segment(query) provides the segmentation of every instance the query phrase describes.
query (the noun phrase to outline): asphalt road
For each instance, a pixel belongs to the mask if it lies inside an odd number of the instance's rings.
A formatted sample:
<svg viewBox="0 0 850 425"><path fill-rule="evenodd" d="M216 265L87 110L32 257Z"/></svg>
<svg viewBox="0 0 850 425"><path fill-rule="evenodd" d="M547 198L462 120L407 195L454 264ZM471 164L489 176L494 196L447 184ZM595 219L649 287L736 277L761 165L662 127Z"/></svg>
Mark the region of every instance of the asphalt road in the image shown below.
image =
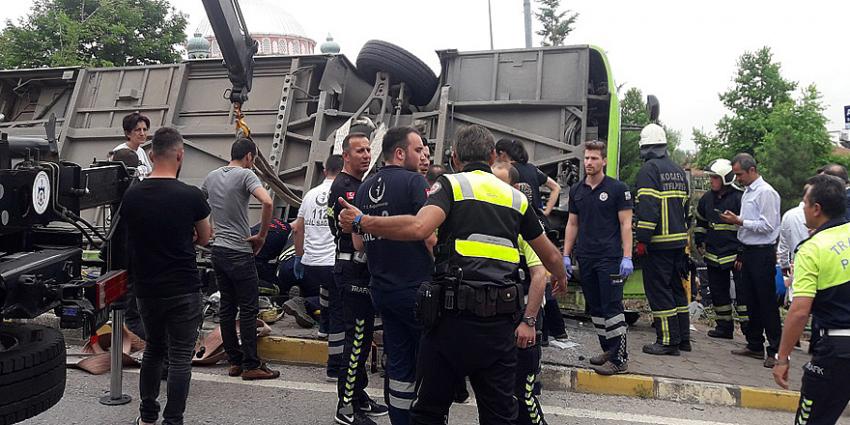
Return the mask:
<svg viewBox="0 0 850 425"><path fill-rule="evenodd" d="M227 377L223 367L195 368L185 424L334 425L332 417L336 402L335 385L324 381L323 370L316 368L276 365L282 372L282 378L274 381L247 382ZM662 401L583 394L544 392L542 402L549 424L597 424L602 425L639 424L688 425L729 424L792 424L794 415L788 413L686 404ZM25 424L64 425L108 425L131 424L138 412L138 370L126 371L124 375L124 392L132 396L131 404L115 407L102 406L97 400L109 386L109 375L92 376L78 370L69 370L67 386L64 399L48 412L24 422ZM453 406L449 423L466 425L477 424L477 413L473 403ZM370 393L375 397L382 397L377 375L371 375ZM388 417L377 418L378 424L389 425ZM839 423L850 425L850 420L846 419Z"/></svg>

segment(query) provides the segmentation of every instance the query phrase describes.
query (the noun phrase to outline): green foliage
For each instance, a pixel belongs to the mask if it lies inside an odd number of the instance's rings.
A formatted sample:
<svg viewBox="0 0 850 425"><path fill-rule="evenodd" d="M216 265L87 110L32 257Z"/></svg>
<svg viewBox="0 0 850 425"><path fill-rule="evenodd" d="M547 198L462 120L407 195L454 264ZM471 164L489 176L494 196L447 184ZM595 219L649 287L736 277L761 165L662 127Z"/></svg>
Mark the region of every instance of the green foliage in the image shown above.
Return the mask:
<svg viewBox="0 0 850 425"><path fill-rule="evenodd" d="M16 25L9 21L0 34L0 68L20 68L74 66L104 67L141 65L176 62L180 60L180 52L177 46L185 41L186 15L175 11L167 0L36 0L30 13Z"/></svg>
<svg viewBox="0 0 850 425"><path fill-rule="evenodd" d="M766 178L782 196L782 210L784 211L798 204L802 197L802 188L806 180L813 175L818 167L827 163L833 148L826 126L826 119L823 114L824 108L820 100L821 96L813 84L803 89L802 97L797 102L789 101L776 106L766 120L768 131L763 145L758 147L756 153L762 172Z"/></svg>
<svg viewBox="0 0 850 425"><path fill-rule="evenodd" d="M560 4L560 0L538 0L540 4L539 11L535 12L535 16L544 28L535 33L543 37L542 46L559 46L563 45L564 39L571 32L579 14L575 13L570 14L570 9L559 13Z"/></svg>

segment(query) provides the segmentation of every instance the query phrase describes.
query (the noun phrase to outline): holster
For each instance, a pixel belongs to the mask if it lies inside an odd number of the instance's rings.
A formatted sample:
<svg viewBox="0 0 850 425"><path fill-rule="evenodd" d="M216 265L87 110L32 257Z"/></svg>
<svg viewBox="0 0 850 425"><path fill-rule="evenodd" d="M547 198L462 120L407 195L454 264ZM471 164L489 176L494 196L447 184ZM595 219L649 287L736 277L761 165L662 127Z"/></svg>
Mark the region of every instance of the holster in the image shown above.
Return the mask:
<svg viewBox="0 0 850 425"><path fill-rule="evenodd" d="M457 309L471 313L478 317L491 317L504 314L518 315L524 308L524 292L521 284L512 282L506 285L496 285L490 282L463 281L458 285L457 302Z"/></svg>
<svg viewBox="0 0 850 425"><path fill-rule="evenodd" d="M417 295L414 314L417 321L423 326L426 331L434 327L438 322L443 310L443 288L440 282L426 282L421 285L417 291Z"/></svg>

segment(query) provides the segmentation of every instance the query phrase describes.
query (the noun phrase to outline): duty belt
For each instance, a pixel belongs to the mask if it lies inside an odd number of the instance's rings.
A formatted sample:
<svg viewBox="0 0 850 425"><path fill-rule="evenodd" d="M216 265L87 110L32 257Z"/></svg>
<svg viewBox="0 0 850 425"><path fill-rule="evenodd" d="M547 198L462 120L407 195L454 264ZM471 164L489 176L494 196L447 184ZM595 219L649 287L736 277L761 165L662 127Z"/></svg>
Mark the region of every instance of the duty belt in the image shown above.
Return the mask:
<svg viewBox="0 0 850 425"><path fill-rule="evenodd" d="M777 244L766 244L750 245L744 244L743 247L744 250L762 249L775 248Z"/></svg>
<svg viewBox="0 0 850 425"><path fill-rule="evenodd" d="M820 336L833 336L850 337L850 329L820 329Z"/></svg>
<svg viewBox="0 0 850 425"><path fill-rule="evenodd" d="M336 255L336 259L346 261L352 261L358 263L367 263L367 257L366 253L360 252L356 252L354 253L339 253Z"/></svg>
<svg viewBox="0 0 850 425"><path fill-rule="evenodd" d="M521 284L512 283L506 286L496 286L492 285L482 286L472 286L464 282L454 285L446 285L443 290L444 310L451 311L468 312L478 317L490 317L502 314L515 314L523 308L523 300L524 296Z"/></svg>

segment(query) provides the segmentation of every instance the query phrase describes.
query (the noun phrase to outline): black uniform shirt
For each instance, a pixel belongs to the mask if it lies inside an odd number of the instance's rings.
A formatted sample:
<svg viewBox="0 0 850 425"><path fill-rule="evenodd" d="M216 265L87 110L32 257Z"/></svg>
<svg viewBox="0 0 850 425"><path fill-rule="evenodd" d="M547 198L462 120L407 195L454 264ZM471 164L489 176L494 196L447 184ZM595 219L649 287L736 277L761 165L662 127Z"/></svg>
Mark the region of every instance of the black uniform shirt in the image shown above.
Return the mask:
<svg viewBox="0 0 850 425"><path fill-rule="evenodd" d="M430 280L433 272L433 261L424 241L395 241L364 234L363 238L366 246L372 288L388 292L405 289L415 289L422 283ZM355 204L365 215L382 216L415 215L426 202L429 187L424 177L419 174L394 165L389 165L380 169L377 173L363 182L356 194Z"/></svg>
<svg viewBox="0 0 850 425"><path fill-rule="evenodd" d="M632 209L633 205L632 195L625 184L606 175L600 184L591 189L584 179L571 186L569 200L569 213L576 214L579 218L577 238L574 251L576 256L588 258L618 258L623 256L619 215L620 211Z"/></svg>
<svg viewBox="0 0 850 425"><path fill-rule="evenodd" d="M342 170L334 180L329 191L328 224L333 235L336 247L337 254L342 253L355 253L350 233L343 232L338 221L338 217L342 210L337 198L341 197L350 203L354 202L356 193L361 184L360 180Z"/></svg>

